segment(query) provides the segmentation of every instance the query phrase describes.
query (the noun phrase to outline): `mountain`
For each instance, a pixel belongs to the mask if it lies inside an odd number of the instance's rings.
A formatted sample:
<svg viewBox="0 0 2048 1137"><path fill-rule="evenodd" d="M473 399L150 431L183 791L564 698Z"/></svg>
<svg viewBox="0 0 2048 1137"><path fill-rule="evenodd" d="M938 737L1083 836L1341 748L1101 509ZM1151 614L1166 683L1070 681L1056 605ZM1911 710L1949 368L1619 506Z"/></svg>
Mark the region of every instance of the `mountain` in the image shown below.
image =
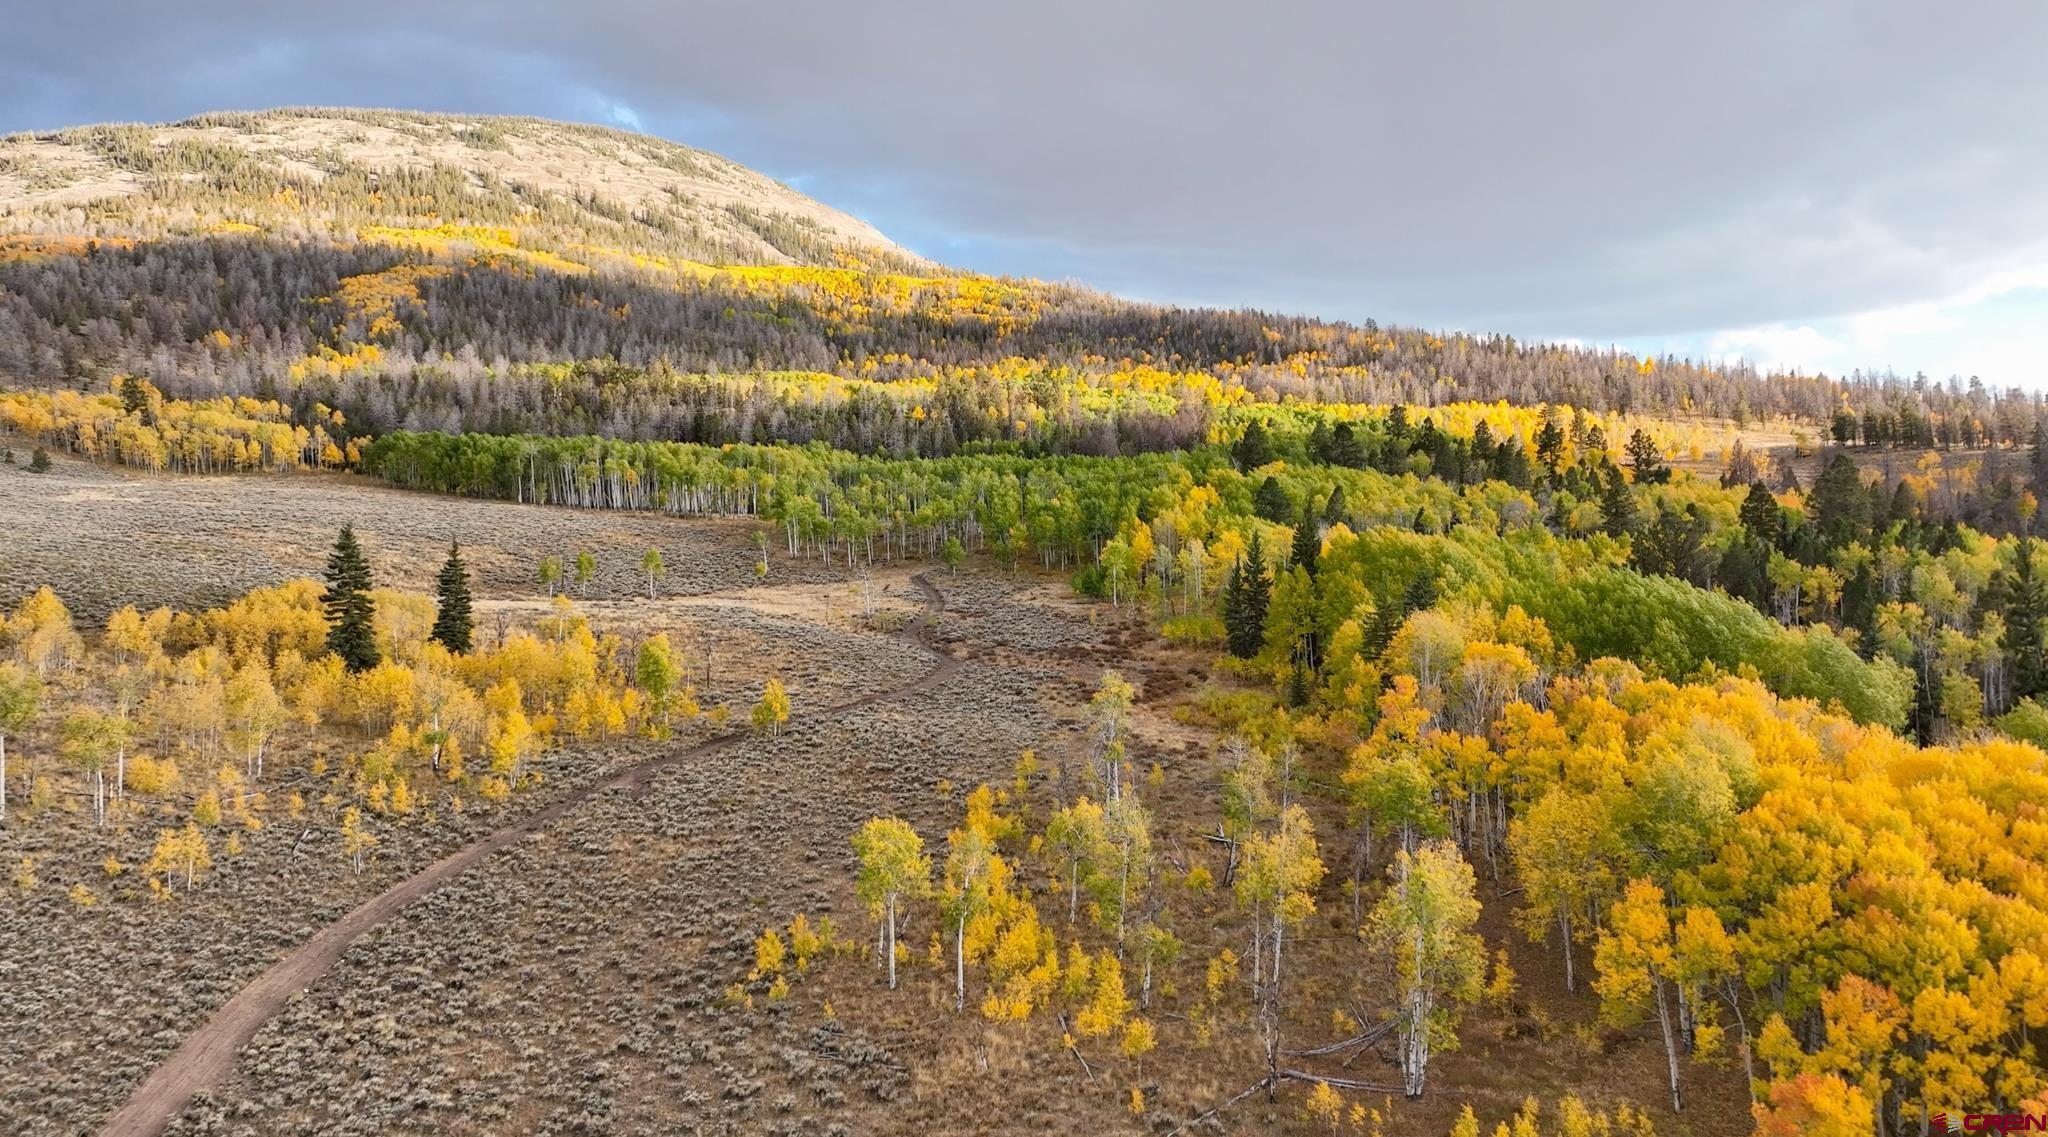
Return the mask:
<svg viewBox="0 0 2048 1137"><path fill-rule="evenodd" d="M2037 407L2024 393L1888 378L1851 382L1476 334L1138 303L1081 287L958 272L913 255L867 224L719 156L639 134L533 119L316 109L214 114L165 125L102 125L0 139L0 386L104 391L126 376L144 377L169 396L262 395L309 419L339 409L353 431L378 434L402 428L698 441L823 440L855 449L929 453L988 443L1088 454L1181 448L1211 438L1220 409L1248 404L1506 402L1667 417L1792 420L1811 437L1853 411L1862 430L1964 444L2031 439Z"/></svg>
<svg viewBox="0 0 2048 1137"><path fill-rule="evenodd" d="M917 260L870 225L717 155L640 134L535 119L368 110L296 109L207 115L172 124L95 126L0 138L0 232L140 238L217 231L223 226L306 227L342 235L368 226L421 227L453 220L534 231L547 244L587 245L736 265L836 264L844 251L907 265Z"/></svg>

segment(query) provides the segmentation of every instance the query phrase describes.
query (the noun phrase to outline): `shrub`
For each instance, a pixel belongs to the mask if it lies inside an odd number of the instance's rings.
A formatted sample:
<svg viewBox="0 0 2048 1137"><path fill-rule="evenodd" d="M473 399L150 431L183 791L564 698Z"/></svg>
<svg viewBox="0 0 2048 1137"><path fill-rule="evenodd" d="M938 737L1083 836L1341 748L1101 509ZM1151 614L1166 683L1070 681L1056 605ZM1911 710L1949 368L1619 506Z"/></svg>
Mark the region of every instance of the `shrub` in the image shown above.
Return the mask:
<svg viewBox="0 0 2048 1137"><path fill-rule="evenodd" d="M1215 646L1223 642L1225 630L1220 620L1211 615L1195 614L1169 618L1162 625L1161 631L1164 638L1173 643L1190 646Z"/></svg>

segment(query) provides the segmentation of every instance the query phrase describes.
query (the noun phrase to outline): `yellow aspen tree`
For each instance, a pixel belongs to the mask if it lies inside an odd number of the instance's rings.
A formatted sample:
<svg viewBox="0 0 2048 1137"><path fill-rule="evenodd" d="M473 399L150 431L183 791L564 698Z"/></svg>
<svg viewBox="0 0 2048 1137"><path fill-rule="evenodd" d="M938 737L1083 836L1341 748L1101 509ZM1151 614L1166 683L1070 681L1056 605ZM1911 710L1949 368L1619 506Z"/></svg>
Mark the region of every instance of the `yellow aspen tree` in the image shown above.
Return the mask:
<svg viewBox="0 0 2048 1137"><path fill-rule="evenodd" d="M67 668L83 654L83 642L74 629L69 610L51 588L43 586L22 601L6 624L6 639L13 647L19 661L39 675L47 675L50 671Z"/></svg>
<svg viewBox="0 0 2048 1137"><path fill-rule="evenodd" d="M657 579L666 574L666 569L660 550L650 547L643 555L641 562L641 570L647 576L648 599L655 599Z"/></svg>
<svg viewBox="0 0 2048 1137"><path fill-rule="evenodd" d="M268 669L260 660L249 660L232 674L223 687L222 707L226 725L226 739L230 748L243 758L247 775L252 781L261 781L266 748L273 734L286 720L286 710L271 681Z"/></svg>
<svg viewBox="0 0 2048 1137"><path fill-rule="evenodd" d="M1093 893L1093 880L1099 866L1107 862L1111 856L1103 809L1084 795L1072 805L1056 811L1048 820L1044 836L1045 846L1055 854L1064 867L1069 889L1069 923L1077 917L1079 896L1085 878Z"/></svg>
<svg viewBox="0 0 2048 1137"><path fill-rule="evenodd" d="M947 917L953 925L955 944L956 1012L965 1008L965 946L968 924L988 906L991 895L991 882L998 860L993 840L981 826L969 826L951 831L948 836L950 849L944 872L944 892Z"/></svg>
<svg viewBox="0 0 2048 1137"><path fill-rule="evenodd" d="M1482 939L1472 930L1480 914L1473 871L1450 841L1424 842L1412 855L1403 850L1395 855L1395 881L1373 911L1369 928L1373 940L1394 956L1398 983L1400 1048L1404 1092L1412 1099L1422 1095L1431 1053L1455 1046L1457 1011L1481 997L1487 956Z"/></svg>
<svg viewBox="0 0 2048 1137"><path fill-rule="evenodd" d="M885 959L890 989L897 987L897 929L903 903L930 895L932 864L921 839L907 823L895 818L872 818L853 836L852 843L860 866L856 882L856 895L877 919L877 947L878 965Z"/></svg>
<svg viewBox="0 0 2048 1137"><path fill-rule="evenodd" d="M182 871L185 886L188 890L193 884L198 873L212 867L209 843L196 824L188 822L181 830L164 829L160 831L145 871L153 877L166 877L173 873Z"/></svg>
<svg viewBox="0 0 2048 1137"><path fill-rule="evenodd" d="M636 657L634 676L639 689L645 693L655 726L653 733L656 737L666 737L669 731L671 698L676 689L681 673L666 633L659 633L643 642Z"/></svg>
<svg viewBox="0 0 2048 1137"><path fill-rule="evenodd" d="M756 730L772 738L778 734L781 727L789 719L791 707L790 700L780 679L771 677L765 685L761 698L752 709L751 720Z"/></svg>
<svg viewBox="0 0 2048 1137"><path fill-rule="evenodd" d="M363 828L360 812L356 807L350 807L342 815L340 833L344 854L349 857L354 868L359 873L363 870L367 853L379 843L378 838Z"/></svg>
<svg viewBox="0 0 2048 1137"><path fill-rule="evenodd" d="M518 785L524 761L533 743L534 731L531 721L525 713L520 685L517 680L509 677L491 687L485 696L485 703L490 713L487 747L492 773L504 780L509 787Z"/></svg>
<svg viewBox="0 0 2048 1137"><path fill-rule="evenodd" d="M42 701L43 683L35 674L11 662L0 662L0 826L7 825L7 744L10 736L19 737L37 717Z"/></svg>
<svg viewBox="0 0 2048 1137"><path fill-rule="evenodd" d="M1671 919L1662 888L1647 880L1631 880L1609 914L1609 927L1600 933L1595 952L1596 990L1600 994L1603 1018L1622 1025L1632 1020L1647 1007L1654 1010L1663 1038L1672 1111L1682 1111L1677 1014L1671 990L1677 970Z"/></svg>
<svg viewBox="0 0 2048 1137"><path fill-rule="evenodd" d="M125 745L129 725L122 720L95 710L83 709L66 714L59 726L59 752L65 761L85 774L92 787L96 827L104 825L107 801L105 772L117 749Z"/></svg>

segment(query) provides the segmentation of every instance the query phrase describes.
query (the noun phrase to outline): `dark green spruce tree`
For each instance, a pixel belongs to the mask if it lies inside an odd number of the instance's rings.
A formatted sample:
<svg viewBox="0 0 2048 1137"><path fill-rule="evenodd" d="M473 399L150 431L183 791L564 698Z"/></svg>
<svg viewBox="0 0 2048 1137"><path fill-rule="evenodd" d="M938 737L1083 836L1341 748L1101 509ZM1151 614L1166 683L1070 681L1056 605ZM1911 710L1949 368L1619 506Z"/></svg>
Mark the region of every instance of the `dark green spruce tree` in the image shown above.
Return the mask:
<svg viewBox="0 0 2048 1137"><path fill-rule="evenodd" d="M348 671L359 672L376 666L380 659L374 633L374 603L370 595L371 579L369 566L350 526L344 524L329 559L325 576L327 587L323 605L329 628L326 644L329 650L340 658Z"/></svg>
<svg viewBox="0 0 2048 1137"><path fill-rule="evenodd" d="M1751 538L1770 548L1778 548L1783 537L1783 516L1781 507L1766 485L1760 480L1753 480L1739 511L1740 522Z"/></svg>
<svg viewBox="0 0 2048 1137"><path fill-rule="evenodd" d="M1870 502L1858 468L1852 460L1839 453L1832 458L1815 484L1808 506L1821 541L1830 549L1838 549L1864 537L1870 528Z"/></svg>
<svg viewBox="0 0 2048 1137"><path fill-rule="evenodd" d="M1240 658L1250 658L1256 655L1263 645L1271 584L1267 574L1261 537L1254 533L1246 555L1234 568L1225 589L1224 618L1227 643L1232 654Z"/></svg>
<svg viewBox="0 0 2048 1137"><path fill-rule="evenodd" d="M459 544L451 542L448 557L437 578L437 615L430 637L455 654L465 654L471 650L473 625L471 589L466 566L460 555Z"/></svg>
<svg viewBox="0 0 2048 1137"><path fill-rule="evenodd" d="M2048 619L2048 588L2034 570L2033 559L2034 539L2024 538L2019 542L2014 569L2009 585L2003 645L2012 667L2012 694L2015 700L2039 695L2048 683L2048 658L2044 658L2043 621Z"/></svg>
<svg viewBox="0 0 2048 1137"><path fill-rule="evenodd" d="M1351 423L1346 422L1337 424L1333 431L1329 449L1329 464L1353 468L1362 468L1367 464L1365 452Z"/></svg>
<svg viewBox="0 0 2048 1137"><path fill-rule="evenodd" d="M1408 615L1433 608L1438 601L1438 593L1431 572L1425 569L1412 578L1404 591L1401 601L1401 618L1404 622Z"/></svg>
<svg viewBox="0 0 2048 1137"><path fill-rule="evenodd" d="M1644 430L1636 429L1624 445L1635 476L1636 483L1646 485L1669 482L1671 469L1665 464L1657 446Z"/></svg>
<svg viewBox="0 0 2048 1137"><path fill-rule="evenodd" d="M1304 506L1301 516L1295 527L1291 549L1291 560L1293 564L1302 567L1312 578L1316 573L1322 544L1317 518L1312 506Z"/></svg>
<svg viewBox="0 0 2048 1137"><path fill-rule="evenodd" d="M1601 491L1600 504L1603 531L1610 536L1619 538L1633 533L1638 528L1638 510L1633 490L1618 467L1608 466L1606 483Z"/></svg>
<svg viewBox="0 0 2048 1137"><path fill-rule="evenodd" d="M1241 472L1249 472L1274 461L1274 454L1269 435L1261 421L1254 419L1247 427L1244 433L1232 447L1232 457Z"/></svg>
<svg viewBox="0 0 2048 1137"><path fill-rule="evenodd" d="M1322 522L1331 525L1335 525L1346 521L1347 511L1343 488L1340 484L1334 488L1325 503L1322 514Z"/></svg>
<svg viewBox="0 0 2048 1137"><path fill-rule="evenodd" d="M1276 477L1268 475L1260 484L1254 494L1253 501L1254 514L1277 525L1288 525L1295 515L1294 503L1284 488L1278 482Z"/></svg>
<svg viewBox="0 0 2048 1137"><path fill-rule="evenodd" d="M1307 439L1307 448L1312 461L1327 464L1331 462L1333 435L1329 422L1324 418L1318 418Z"/></svg>

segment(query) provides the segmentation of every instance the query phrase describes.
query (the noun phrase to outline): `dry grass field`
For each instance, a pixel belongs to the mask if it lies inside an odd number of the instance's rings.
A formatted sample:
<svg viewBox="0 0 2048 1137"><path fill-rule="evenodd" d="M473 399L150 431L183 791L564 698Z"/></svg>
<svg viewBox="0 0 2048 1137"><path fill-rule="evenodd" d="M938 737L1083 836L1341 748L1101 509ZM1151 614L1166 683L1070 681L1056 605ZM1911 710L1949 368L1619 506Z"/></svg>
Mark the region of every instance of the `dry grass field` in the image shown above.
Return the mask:
<svg viewBox="0 0 2048 1137"><path fill-rule="evenodd" d="M537 597L540 558L554 554L569 564L580 549L594 552L599 569L587 593L593 600L645 597L648 583L638 566L647 548L661 549L668 571L656 584L660 596L700 595L752 584L756 552L747 539L754 527L744 522L587 512L412 494L348 475L154 477L55 455L52 471L36 475L21 464L0 466L0 603L10 605L39 585L52 584L81 618L98 619L122 604L192 607L222 603L250 589L293 577L318 576L339 525L354 524L381 584L429 590L450 540L460 541L484 596ZM844 566L777 559L769 584L844 582Z"/></svg>

